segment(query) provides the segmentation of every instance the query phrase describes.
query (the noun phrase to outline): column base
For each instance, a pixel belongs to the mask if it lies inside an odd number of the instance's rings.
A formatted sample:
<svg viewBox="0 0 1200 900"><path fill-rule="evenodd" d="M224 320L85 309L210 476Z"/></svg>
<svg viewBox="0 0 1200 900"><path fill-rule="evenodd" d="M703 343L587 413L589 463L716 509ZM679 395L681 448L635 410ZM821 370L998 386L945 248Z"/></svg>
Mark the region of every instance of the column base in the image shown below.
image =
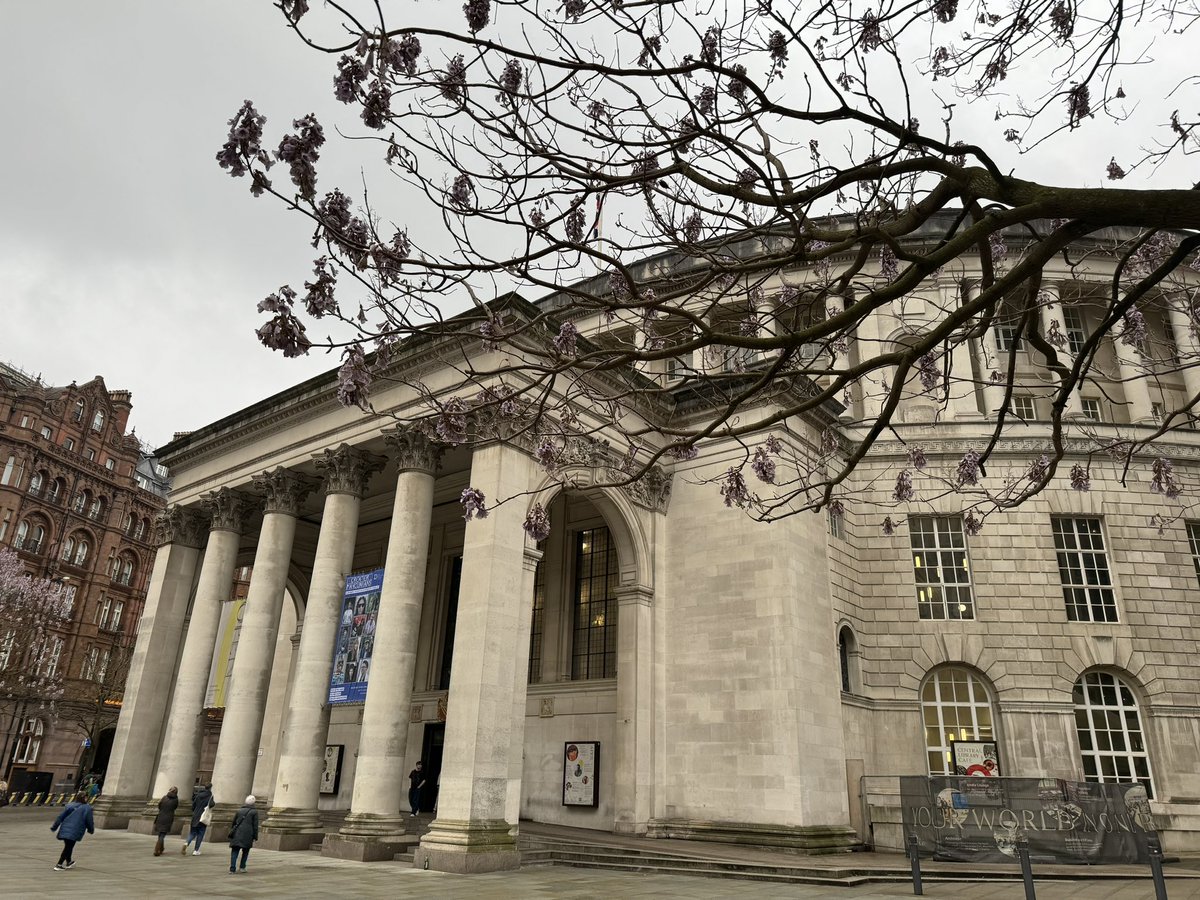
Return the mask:
<svg viewBox="0 0 1200 900"><path fill-rule="evenodd" d="M320 844L326 835L318 810L311 809L272 808L260 830L260 838L256 846L269 850L284 851L309 850L315 844Z"/></svg>
<svg viewBox="0 0 1200 900"><path fill-rule="evenodd" d="M324 856L363 862L389 860L418 843L419 838L415 835L406 834L407 820L401 816L388 816L365 813L351 813L345 820L339 833L326 835L321 851Z"/></svg>
<svg viewBox="0 0 1200 900"><path fill-rule="evenodd" d="M458 821L436 819L414 852L414 867L458 874L469 874L516 869L520 867L520 857L514 833L516 829L505 820L480 820Z"/></svg>
<svg viewBox="0 0 1200 900"><path fill-rule="evenodd" d="M105 830L126 829L132 820L141 816L147 800L143 797L126 797L99 795L93 805L93 816L96 827Z"/></svg>
<svg viewBox="0 0 1200 900"><path fill-rule="evenodd" d="M755 847L776 847L807 855L814 855L847 852L860 843L855 830L848 826L788 826L764 824L687 820L656 819L650 822L646 833L648 837L671 838L736 844Z"/></svg>

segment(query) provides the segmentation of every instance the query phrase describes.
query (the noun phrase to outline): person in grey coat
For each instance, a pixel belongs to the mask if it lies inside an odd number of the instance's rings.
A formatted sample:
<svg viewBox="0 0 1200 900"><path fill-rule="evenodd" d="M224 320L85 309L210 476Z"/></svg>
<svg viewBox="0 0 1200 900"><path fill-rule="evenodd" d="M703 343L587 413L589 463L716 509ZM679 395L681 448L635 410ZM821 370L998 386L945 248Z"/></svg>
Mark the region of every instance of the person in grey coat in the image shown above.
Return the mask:
<svg viewBox="0 0 1200 900"><path fill-rule="evenodd" d="M193 856L200 856L200 847L207 829L211 816L210 810L216 804L209 783L202 787L194 793L192 800L192 808L190 824L190 833L187 840L181 849L181 854L186 854L189 846L194 843Z"/></svg>
<svg viewBox="0 0 1200 900"><path fill-rule="evenodd" d="M230 827L229 840L231 855L229 873L238 871L237 861L239 850L241 855L240 864L240 871L245 873L248 855L253 844L258 839L259 817L255 807L256 797L251 794L246 797L244 804L235 814Z"/></svg>
<svg viewBox="0 0 1200 900"><path fill-rule="evenodd" d="M75 864L72 855L75 844L83 838L85 833L94 833L94 825L93 812L83 792L77 792L69 805L62 810L51 826L51 832L57 832L57 838L63 842L63 848L54 870L59 871L73 868Z"/></svg>
<svg viewBox="0 0 1200 900"><path fill-rule="evenodd" d="M154 830L157 834L157 840L154 851L154 856L160 856L164 851L165 836L172 830L175 813L179 803L177 788L173 786L169 789L168 793L161 798L158 804L158 811L154 824Z"/></svg>

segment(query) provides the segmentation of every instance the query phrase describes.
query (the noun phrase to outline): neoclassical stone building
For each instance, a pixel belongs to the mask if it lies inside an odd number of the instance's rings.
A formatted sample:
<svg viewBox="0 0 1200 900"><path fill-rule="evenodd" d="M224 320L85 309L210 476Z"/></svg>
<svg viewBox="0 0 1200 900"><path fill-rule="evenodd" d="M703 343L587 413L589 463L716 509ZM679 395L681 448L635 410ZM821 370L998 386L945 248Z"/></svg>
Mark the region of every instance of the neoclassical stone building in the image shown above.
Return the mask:
<svg viewBox="0 0 1200 900"><path fill-rule="evenodd" d="M1047 446L1042 419L1051 382L1004 322L955 356L956 379L942 404L914 395L857 473L844 516L795 515L765 525L726 505L713 485L699 482L746 459L739 444L717 438L629 489L596 486L619 455L597 440L572 443L557 477L548 476L518 440L443 448L417 432L336 404L336 375L316 378L175 440L160 452L175 478L100 816L110 826L125 826L170 785L189 785L203 766L199 735L221 615L236 567L253 565L212 773L220 821L252 790L267 807L263 844L286 849L324 840L326 852L363 859L388 857L405 828L407 772L423 757L438 788L436 818L417 851L417 864L464 872L512 866L518 819L632 833L760 843L812 851L843 848L858 840L894 847L899 837L895 775L947 772L953 740L996 740L1003 775L1143 781L1170 849L1200 847L1200 667L1195 663L1200 527L1183 515L1149 528L1165 503L1144 471L1091 455L1095 437L1151 429L1162 410L1200 392L1200 371L1148 373L1156 353L1194 353L1189 324L1165 300L1148 315L1148 340L1138 352L1108 338L1068 439L1068 461L1090 461L1091 489L1053 488L1016 510L992 515L979 535L963 529L963 494L922 490L988 435L1003 395L983 373L1014 357L1021 429L1000 443L987 478L1020 478ZM346 575L383 569L365 702L329 705ZM850 352L872 352L930 325L943 299L969 290L979 271L970 260L864 323ZM378 412L413 409L412 382L448 398L460 385L437 340L402 347L371 399ZM1057 300L1042 326L1064 329L1074 351L1091 332L1112 265L1099 255L1091 266L1047 274ZM853 439L882 402L870 389L787 427L790 442L816 446L827 429ZM563 805L564 745L599 742L595 807ZM1199 475L1200 440L1182 431L1163 444L1185 488ZM929 463L914 475L917 499L897 504L891 486L917 444ZM667 393L643 415L703 416L704 398ZM520 527L534 501L550 509L551 536L535 545ZM488 518L464 522L459 496L472 485L492 504ZM640 374L668 385L678 364L665 360ZM599 338L613 325L580 319L579 332ZM507 315L534 315L536 307L508 297ZM325 771L326 747L342 755L334 780ZM885 513L899 525L890 535L879 528Z"/></svg>

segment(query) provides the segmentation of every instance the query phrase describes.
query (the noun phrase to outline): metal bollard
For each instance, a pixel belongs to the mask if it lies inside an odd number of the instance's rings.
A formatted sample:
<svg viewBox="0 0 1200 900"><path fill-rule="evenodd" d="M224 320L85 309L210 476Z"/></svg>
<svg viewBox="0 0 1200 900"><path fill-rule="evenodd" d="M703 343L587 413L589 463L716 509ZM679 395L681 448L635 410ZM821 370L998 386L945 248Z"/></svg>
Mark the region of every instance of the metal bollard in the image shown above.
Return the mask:
<svg viewBox="0 0 1200 900"><path fill-rule="evenodd" d="M1161 845L1156 836L1150 836L1147 841L1149 860L1155 891L1155 900L1168 900L1163 870L1162 851Z"/></svg>
<svg viewBox="0 0 1200 900"><path fill-rule="evenodd" d="M1036 900L1035 888L1029 853L1028 840L1020 839L1017 843L1017 853L1020 864L1024 887L1026 900Z"/></svg>
<svg viewBox="0 0 1200 900"><path fill-rule="evenodd" d="M910 834L908 840L908 853L911 865L913 886L914 895L919 896L923 895L923 887L920 866L918 840L916 834Z"/></svg>

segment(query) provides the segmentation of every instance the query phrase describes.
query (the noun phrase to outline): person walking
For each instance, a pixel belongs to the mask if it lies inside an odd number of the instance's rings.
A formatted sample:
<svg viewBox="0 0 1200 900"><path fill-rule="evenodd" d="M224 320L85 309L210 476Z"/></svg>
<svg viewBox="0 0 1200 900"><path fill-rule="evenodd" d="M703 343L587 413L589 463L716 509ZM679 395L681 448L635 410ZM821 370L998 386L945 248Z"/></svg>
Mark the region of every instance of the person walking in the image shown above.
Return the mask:
<svg viewBox="0 0 1200 900"><path fill-rule="evenodd" d="M59 858L54 868L55 872L74 868L75 862L72 857L74 847L77 842L83 839L85 833L94 834L94 821L92 808L86 801L84 792L77 792L70 804L62 810L51 826L51 831L57 833L57 838L64 844Z"/></svg>
<svg viewBox="0 0 1200 900"><path fill-rule="evenodd" d="M193 846L192 856L200 855L200 847L208 826L211 821L211 810L215 803L211 789L213 785L209 783L200 788L193 794L191 809L190 834L181 849L181 855L186 855L189 845Z"/></svg>
<svg viewBox="0 0 1200 900"><path fill-rule="evenodd" d="M259 818L255 807L256 797L252 794L246 797L244 805L235 813L229 832L229 844L231 852L229 873L233 874L238 871L237 858L240 850L240 872L245 873L249 851L258 838Z"/></svg>
<svg viewBox="0 0 1200 900"><path fill-rule="evenodd" d="M409 801L411 815L415 817L418 813L421 791L425 783L425 775L423 771L423 765L422 761L418 760L409 775L410 782Z"/></svg>
<svg viewBox="0 0 1200 900"><path fill-rule="evenodd" d="M154 856L160 856L164 851L165 836L172 830L176 811L179 804L177 787L172 786L167 793L160 800L158 804L158 812L154 822L154 830L157 834L157 840L154 850Z"/></svg>

